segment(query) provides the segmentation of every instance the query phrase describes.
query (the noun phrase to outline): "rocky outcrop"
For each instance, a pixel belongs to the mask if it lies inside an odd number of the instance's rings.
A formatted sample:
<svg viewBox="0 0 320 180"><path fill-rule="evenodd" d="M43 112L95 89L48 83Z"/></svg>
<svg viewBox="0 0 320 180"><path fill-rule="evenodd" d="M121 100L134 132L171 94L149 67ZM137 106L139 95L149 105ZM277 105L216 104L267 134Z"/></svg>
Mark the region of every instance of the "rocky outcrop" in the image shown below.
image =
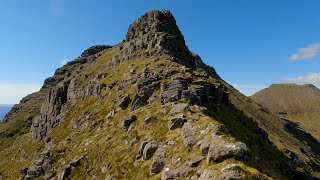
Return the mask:
<svg viewBox="0 0 320 180"><path fill-rule="evenodd" d="M87 57L91 55L94 55L106 49L112 48L112 46L106 45L94 45L96 46L92 46L84 51L81 55L81 57Z"/></svg>
<svg viewBox="0 0 320 180"><path fill-rule="evenodd" d="M229 143L225 142L221 139L218 137L214 137L214 138L210 145L208 153L207 160L208 163L213 162L220 162L226 159L228 159L236 156L241 157L247 150L246 144L245 144L241 142L233 143Z"/></svg>
<svg viewBox="0 0 320 180"><path fill-rule="evenodd" d="M51 89L51 90L48 94L46 99L41 108L41 115L37 116L34 120L31 128L32 136L35 139L41 139L45 137L52 129L64 121L64 104L67 100L67 92L68 88L67 84L64 84L59 87Z"/></svg>
<svg viewBox="0 0 320 180"><path fill-rule="evenodd" d="M195 143L196 145L197 140L196 137L197 139L197 129L196 127L192 127L190 123L187 122L186 124L185 122L182 128L181 135L184 145L188 147L192 147Z"/></svg>
<svg viewBox="0 0 320 180"><path fill-rule="evenodd" d="M144 140L146 141L143 141L140 145L139 150L137 154L136 159L140 159L141 158L145 161L150 159L154 154L158 148L158 144L152 141Z"/></svg>
<svg viewBox="0 0 320 180"><path fill-rule="evenodd" d="M50 173L54 170L53 168L53 164L52 160L50 160L51 155L49 151L48 150L43 152L38 156L38 157L34 159L31 166L27 168L24 168L20 170L21 179L23 180L27 180L36 178L42 175Z"/></svg>

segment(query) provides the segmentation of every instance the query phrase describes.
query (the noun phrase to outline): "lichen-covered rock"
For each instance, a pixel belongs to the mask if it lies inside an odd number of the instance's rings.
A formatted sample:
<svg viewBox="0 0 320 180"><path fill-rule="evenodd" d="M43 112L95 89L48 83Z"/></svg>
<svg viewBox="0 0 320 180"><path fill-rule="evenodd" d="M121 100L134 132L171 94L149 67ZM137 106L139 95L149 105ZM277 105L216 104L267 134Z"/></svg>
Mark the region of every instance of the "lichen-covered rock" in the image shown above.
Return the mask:
<svg viewBox="0 0 320 180"><path fill-rule="evenodd" d="M192 147L195 143L196 145L197 138L196 140L197 136L197 129L196 127L192 127L190 123L186 122L187 123L184 123L182 128L181 135L183 142L185 146Z"/></svg>
<svg viewBox="0 0 320 180"><path fill-rule="evenodd" d="M243 155L243 153L247 151L247 149L246 144L245 144L241 142L233 143L229 143L225 142L221 139L219 137L215 137L213 141L211 142L208 153L207 160L208 163L213 162L220 162L226 159L228 159L237 156L239 157Z"/></svg>
<svg viewBox="0 0 320 180"><path fill-rule="evenodd" d="M143 155L142 157L144 161L147 160L149 160L153 155L156 151L158 147L158 145L157 144L153 142L150 142L146 144L143 150Z"/></svg>
<svg viewBox="0 0 320 180"><path fill-rule="evenodd" d="M183 112L185 110L189 109L189 105L185 103L182 103L174 105L172 109L170 110L169 114L174 114Z"/></svg>
<svg viewBox="0 0 320 180"><path fill-rule="evenodd" d="M214 178L214 173L210 170L204 170L198 180L213 180Z"/></svg>
<svg viewBox="0 0 320 180"><path fill-rule="evenodd" d="M139 147L138 153L136 157L136 159L140 159L143 155L143 152L146 145L147 144L150 142L146 140L142 142L141 143Z"/></svg>

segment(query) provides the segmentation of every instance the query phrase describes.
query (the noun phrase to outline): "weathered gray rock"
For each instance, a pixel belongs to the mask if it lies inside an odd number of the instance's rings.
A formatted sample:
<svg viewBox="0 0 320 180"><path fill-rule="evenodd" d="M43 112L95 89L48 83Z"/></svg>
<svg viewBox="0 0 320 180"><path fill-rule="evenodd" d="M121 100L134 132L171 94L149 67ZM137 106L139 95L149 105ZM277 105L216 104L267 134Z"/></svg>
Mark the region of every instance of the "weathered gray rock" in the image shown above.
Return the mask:
<svg viewBox="0 0 320 180"><path fill-rule="evenodd" d="M245 144L240 142L236 143L227 143L217 137L211 142L209 149L207 158L207 162L209 163L213 161L214 162L220 162L227 159L237 156L239 157L243 155L243 153L247 151L247 148Z"/></svg>
<svg viewBox="0 0 320 180"><path fill-rule="evenodd" d="M181 117L175 117L170 120L170 124L169 129L172 130L179 128L181 128L186 121L187 123L187 120L185 118Z"/></svg>
<svg viewBox="0 0 320 180"><path fill-rule="evenodd" d="M244 171L243 171L241 167L235 164L230 164L232 165L229 165L223 168L219 177L219 180L242 180L244 179L243 174Z"/></svg>
<svg viewBox="0 0 320 180"><path fill-rule="evenodd" d="M132 123L137 120L137 116L134 115L130 115L130 116L125 117L123 121L123 124L122 125L125 130L128 131L129 128Z"/></svg>
<svg viewBox="0 0 320 180"><path fill-rule="evenodd" d="M189 109L189 105L185 103L182 103L174 105L174 107L170 110L169 114L173 114L180 113L184 111Z"/></svg>
<svg viewBox="0 0 320 180"><path fill-rule="evenodd" d="M182 128L181 135L183 142L185 146L192 147L195 143L196 145L197 139L196 141L197 133L197 129L196 127L192 127L190 123L186 122L187 123L184 123Z"/></svg>
<svg viewBox="0 0 320 180"><path fill-rule="evenodd" d="M189 81L190 80L181 78L177 78L173 80L169 85L165 86L166 87L163 91L161 95L161 100L162 104L168 103L169 102L173 102L178 100L181 99L181 94L184 89L186 89L189 82Z"/></svg>
<svg viewBox="0 0 320 180"><path fill-rule="evenodd" d="M213 172L210 170L204 170L200 177L199 176L199 180L213 180L214 176Z"/></svg>
<svg viewBox="0 0 320 180"><path fill-rule="evenodd" d="M136 157L136 159L140 159L143 155L143 152L145 147L147 143L148 143L150 142L146 140L142 142L139 147L138 153Z"/></svg>
<svg viewBox="0 0 320 180"><path fill-rule="evenodd" d="M158 146L157 144L153 142L150 142L146 144L143 150L143 155L142 157L144 161L147 160L148 160L152 157L156 150L157 150Z"/></svg>
<svg viewBox="0 0 320 180"><path fill-rule="evenodd" d="M163 151L164 150L160 148L160 149L157 150L153 159L152 163L150 167L150 175L152 175L160 173L163 169L165 165L165 156Z"/></svg>
<svg viewBox="0 0 320 180"><path fill-rule="evenodd" d="M167 180L177 178L184 178L188 177L191 172L195 170L194 169L184 164L175 169L171 169L169 168L164 170L161 175L161 180Z"/></svg>
<svg viewBox="0 0 320 180"><path fill-rule="evenodd" d="M204 139L200 141L196 144L199 146L199 147L202 154L203 155L207 155L207 154L209 150L210 144L208 140L206 139Z"/></svg>
<svg viewBox="0 0 320 180"><path fill-rule="evenodd" d="M152 83L154 84L149 84L145 86L144 86L140 89L138 89L138 93L135 97L132 104L131 111L133 111L147 104L148 104L148 100L152 95L152 94L160 88L160 83Z"/></svg>
<svg viewBox="0 0 320 180"><path fill-rule="evenodd" d="M186 163L188 164L187 165L191 167L197 167L205 157L203 156L197 156Z"/></svg>

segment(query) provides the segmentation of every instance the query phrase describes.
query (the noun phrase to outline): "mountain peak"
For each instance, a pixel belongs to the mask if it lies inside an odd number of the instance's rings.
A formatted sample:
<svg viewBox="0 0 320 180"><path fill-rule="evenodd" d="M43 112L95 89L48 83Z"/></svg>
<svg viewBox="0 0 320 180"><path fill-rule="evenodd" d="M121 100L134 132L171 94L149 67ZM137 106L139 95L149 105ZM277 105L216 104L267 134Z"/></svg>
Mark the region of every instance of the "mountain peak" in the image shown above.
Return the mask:
<svg viewBox="0 0 320 180"><path fill-rule="evenodd" d="M182 36L180 31L173 16L170 11L166 10L155 10L146 13L135 21L134 22L134 23L129 26L127 35L126 36L126 40L129 41L136 38L140 38L144 35L150 33L157 33L161 32L170 34L176 36L176 35L181 36Z"/></svg>
<svg viewBox="0 0 320 180"><path fill-rule="evenodd" d="M128 31L126 35L125 46L129 51L128 53L136 52L140 50L147 49L153 49L158 51L159 53L164 52L176 58L180 58L190 54L185 42L184 38L176 23L175 19L169 10L155 10L146 13L142 16L136 20L129 26Z"/></svg>

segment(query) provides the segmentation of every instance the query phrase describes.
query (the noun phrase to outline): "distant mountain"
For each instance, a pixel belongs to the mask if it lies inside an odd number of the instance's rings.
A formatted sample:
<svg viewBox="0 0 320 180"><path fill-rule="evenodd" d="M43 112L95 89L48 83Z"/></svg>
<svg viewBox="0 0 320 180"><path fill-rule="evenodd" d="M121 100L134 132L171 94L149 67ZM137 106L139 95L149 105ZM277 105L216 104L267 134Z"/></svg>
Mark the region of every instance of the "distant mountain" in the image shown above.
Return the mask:
<svg viewBox="0 0 320 180"><path fill-rule="evenodd" d="M290 120L294 122L299 124L299 127L308 132L313 136L320 142L320 90L314 86L309 84L305 85L289 84L275 84L254 94L251 98L258 103L267 108L272 112L282 117Z"/></svg>
<svg viewBox="0 0 320 180"><path fill-rule="evenodd" d="M0 120L4 118L7 113L9 112L12 107L12 105L0 105Z"/></svg>

